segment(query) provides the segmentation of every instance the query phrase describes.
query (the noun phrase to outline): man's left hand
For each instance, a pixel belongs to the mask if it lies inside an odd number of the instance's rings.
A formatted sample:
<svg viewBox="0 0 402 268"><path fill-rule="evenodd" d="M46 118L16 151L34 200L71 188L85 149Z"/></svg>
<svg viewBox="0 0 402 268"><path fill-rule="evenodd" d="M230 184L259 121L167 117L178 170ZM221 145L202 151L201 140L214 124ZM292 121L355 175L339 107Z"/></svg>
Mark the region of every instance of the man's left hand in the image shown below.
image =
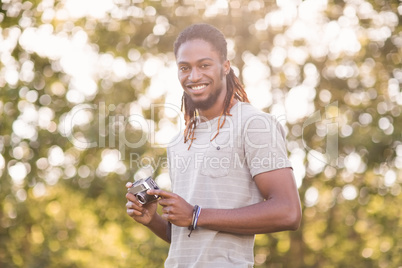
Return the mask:
<svg viewBox="0 0 402 268"><path fill-rule="evenodd" d="M163 208L161 217L168 221L177 226L184 227L189 227L192 223L193 210L193 206L184 200L183 198L176 194L167 191L161 190L152 189L147 191L148 194L153 195L158 195L162 198L158 202Z"/></svg>

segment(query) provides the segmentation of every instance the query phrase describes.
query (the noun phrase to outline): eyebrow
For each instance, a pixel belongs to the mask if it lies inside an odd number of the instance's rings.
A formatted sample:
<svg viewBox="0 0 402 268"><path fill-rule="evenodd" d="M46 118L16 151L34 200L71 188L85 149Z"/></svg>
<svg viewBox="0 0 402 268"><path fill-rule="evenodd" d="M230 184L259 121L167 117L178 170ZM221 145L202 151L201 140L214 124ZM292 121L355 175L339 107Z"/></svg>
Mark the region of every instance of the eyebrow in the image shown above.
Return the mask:
<svg viewBox="0 0 402 268"><path fill-rule="evenodd" d="M208 57L204 58L197 60L197 64L198 63L209 60L209 61L213 61L213 59ZM185 61L181 61L177 63L178 65L183 64L187 64L189 63Z"/></svg>

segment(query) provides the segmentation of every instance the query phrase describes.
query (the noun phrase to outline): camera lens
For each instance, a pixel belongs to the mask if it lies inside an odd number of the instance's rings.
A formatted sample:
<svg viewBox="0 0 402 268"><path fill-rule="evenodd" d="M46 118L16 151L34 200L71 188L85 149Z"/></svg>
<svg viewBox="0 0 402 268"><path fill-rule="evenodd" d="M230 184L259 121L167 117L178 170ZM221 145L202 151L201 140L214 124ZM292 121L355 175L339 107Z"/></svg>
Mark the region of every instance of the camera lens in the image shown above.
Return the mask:
<svg viewBox="0 0 402 268"><path fill-rule="evenodd" d="M139 194L136 195L137 200L142 204L145 204L147 200L146 196L143 196L143 195L139 193Z"/></svg>

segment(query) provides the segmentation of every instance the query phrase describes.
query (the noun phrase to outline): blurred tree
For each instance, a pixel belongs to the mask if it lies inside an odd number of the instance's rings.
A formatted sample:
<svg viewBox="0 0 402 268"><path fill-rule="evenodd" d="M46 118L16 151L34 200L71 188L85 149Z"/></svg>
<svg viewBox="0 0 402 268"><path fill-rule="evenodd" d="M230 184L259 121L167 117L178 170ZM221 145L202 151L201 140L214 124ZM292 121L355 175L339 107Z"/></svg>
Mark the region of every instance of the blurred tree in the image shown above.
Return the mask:
<svg viewBox="0 0 402 268"><path fill-rule="evenodd" d="M256 267L398 267L402 262L402 219L402 171L401 113L402 105L402 42L401 27L402 5L400 1L370 0L318 1L309 0L281 1L244 0L216 1L146 1L51 1L2 0L0 11L0 201L0 267L93 267L94 262L99 267L162 267L169 246L125 215L125 183L151 164L161 185L168 188L165 145L175 132L180 131L182 122L179 112L181 92L177 82L172 45L178 33L189 24L202 21L217 25L228 38L229 58L243 81L253 104L281 119L288 131L288 147L303 203L303 222L299 231L256 236Z"/></svg>

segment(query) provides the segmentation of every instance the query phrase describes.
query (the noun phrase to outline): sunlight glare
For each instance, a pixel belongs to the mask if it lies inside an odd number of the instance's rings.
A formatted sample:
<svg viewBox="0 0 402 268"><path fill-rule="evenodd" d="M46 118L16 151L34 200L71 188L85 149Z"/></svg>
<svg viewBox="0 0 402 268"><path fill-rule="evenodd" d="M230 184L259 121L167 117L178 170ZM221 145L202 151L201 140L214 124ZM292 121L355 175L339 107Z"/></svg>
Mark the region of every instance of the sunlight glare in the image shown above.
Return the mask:
<svg viewBox="0 0 402 268"><path fill-rule="evenodd" d="M19 185L19 186L23 184L25 178L28 174L28 172L27 168L25 164L21 162L18 162L8 168L9 174L11 177L14 183L14 184Z"/></svg>
<svg viewBox="0 0 402 268"><path fill-rule="evenodd" d="M358 192L355 186L351 184L347 184L349 185L345 185L342 190L342 196L347 200L353 200L358 196Z"/></svg>
<svg viewBox="0 0 402 268"><path fill-rule="evenodd" d="M161 173L160 175L155 178L155 182L157 183L160 188L169 191L171 191L171 182L169 174L165 172L166 173Z"/></svg>
<svg viewBox="0 0 402 268"><path fill-rule="evenodd" d="M116 78L117 76L116 82L120 81L126 78L129 72L128 70L128 66L125 60L121 57L118 57L114 59L112 66L113 73Z"/></svg>
<svg viewBox="0 0 402 268"><path fill-rule="evenodd" d="M27 139L34 140L37 135L37 132L35 128L32 124L28 123L21 119L18 119L14 121L12 125L13 133L20 137L24 139Z"/></svg>
<svg viewBox="0 0 402 268"><path fill-rule="evenodd" d="M319 192L317 188L313 186L312 186L306 190L305 195L305 204L307 207L311 207L317 204L319 200Z"/></svg>
<svg viewBox="0 0 402 268"><path fill-rule="evenodd" d="M114 0L84 0L86 1L78 0L64 0L65 9L69 15L71 19L76 19L88 16L99 19L104 18L108 12L112 10L114 6Z"/></svg>
<svg viewBox="0 0 402 268"><path fill-rule="evenodd" d="M214 3L209 3L206 7L206 9L204 15L207 17L214 17L218 15L218 14L225 15L228 13L228 0L214 0Z"/></svg>
<svg viewBox="0 0 402 268"><path fill-rule="evenodd" d="M316 94L316 90L312 87L307 86L303 85L300 85L295 87L290 90L286 97L285 103L286 111L287 118L289 123L295 123L299 120L313 113L315 107L313 101Z"/></svg>
<svg viewBox="0 0 402 268"><path fill-rule="evenodd" d="M244 84L246 88L247 94L250 101L254 105L259 109L262 109L271 105L272 103L271 84L269 78L271 72L268 66L262 62L259 58L251 54L246 52L243 56L243 60L245 61L245 65L242 72Z"/></svg>
<svg viewBox="0 0 402 268"><path fill-rule="evenodd" d="M2 176L3 172L3 171L5 168L5 160L2 154L0 152L0 177Z"/></svg>
<svg viewBox="0 0 402 268"><path fill-rule="evenodd" d="M99 165L98 168L100 172L104 173L108 173L115 172L119 174L124 174L126 171L126 167L121 160L121 153L116 149L104 149L102 153L102 160Z"/></svg>
<svg viewBox="0 0 402 268"><path fill-rule="evenodd" d="M47 190L46 189L46 185L42 182L37 183L33 188L33 192L32 190L34 197L38 198L44 196L46 194Z"/></svg>
<svg viewBox="0 0 402 268"><path fill-rule="evenodd" d="M48 161L50 165L55 166L59 166L63 164L65 158L63 150L58 146L55 145L50 148L48 152Z"/></svg>
<svg viewBox="0 0 402 268"><path fill-rule="evenodd" d="M325 155L322 154L314 150L310 150L307 157L308 161L308 168L310 172L314 175L321 173L324 169L328 162L328 159L326 159Z"/></svg>
<svg viewBox="0 0 402 268"><path fill-rule="evenodd" d="M355 152L353 152L351 153L345 157L344 163L347 170L352 173L362 173L364 172L366 168L365 164L362 160L361 156L357 153Z"/></svg>
<svg viewBox="0 0 402 268"><path fill-rule="evenodd" d="M143 66L143 70L144 74L148 77L152 77L156 75L161 69L163 67L163 63L158 57L150 56L145 62Z"/></svg>
<svg viewBox="0 0 402 268"><path fill-rule="evenodd" d="M305 150L298 148L296 148L291 151L289 158L290 162L291 161L295 179L297 187L299 188L302 184L304 178L306 174L306 166L304 162L305 157L306 155Z"/></svg>
<svg viewBox="0 0 402 268"><path fill-rule="evenodd" d="M158 124L159 129L155 134L155 140L156 144L158 147L162 147L164 148L170 145L171 140L179 133L179 130L177 125L172 123L170 120L166 119L161 119Z"/></svg>
<svg viewBox="0 0 402 268"><path fill-rule="evenodd" d="M384 178L384 182L385 186L390 187L394 185L397 179L397 175L395 171L393 170L389 170L385 173Z"/></svg>

